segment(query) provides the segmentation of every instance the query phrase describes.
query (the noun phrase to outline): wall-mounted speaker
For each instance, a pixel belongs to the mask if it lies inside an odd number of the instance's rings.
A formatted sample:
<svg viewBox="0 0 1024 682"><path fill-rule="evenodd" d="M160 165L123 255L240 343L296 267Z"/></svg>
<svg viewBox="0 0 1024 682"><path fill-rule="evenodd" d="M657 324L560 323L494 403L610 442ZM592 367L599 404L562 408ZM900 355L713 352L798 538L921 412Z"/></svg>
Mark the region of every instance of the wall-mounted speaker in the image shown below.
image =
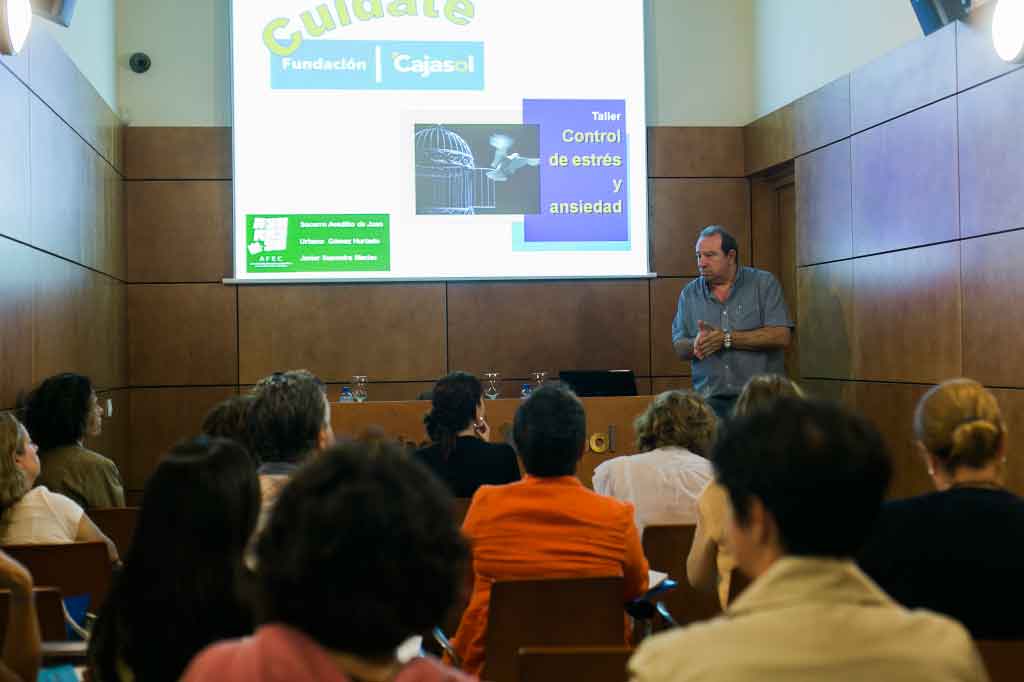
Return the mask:
<svg viewBox="0 0 1024 682"><path fill-rule="evenodd" d="M35 14L45 19L49 20L66 27L70 25L77 0L32 0L31 4Z"/></svg>
<svg viewBox="0 0 1024 682"><path fill-rule="evenodd" d="M924 34L929 35L948 24L966 17L972 5L972 0L911 0L911 3Z"/></svg>

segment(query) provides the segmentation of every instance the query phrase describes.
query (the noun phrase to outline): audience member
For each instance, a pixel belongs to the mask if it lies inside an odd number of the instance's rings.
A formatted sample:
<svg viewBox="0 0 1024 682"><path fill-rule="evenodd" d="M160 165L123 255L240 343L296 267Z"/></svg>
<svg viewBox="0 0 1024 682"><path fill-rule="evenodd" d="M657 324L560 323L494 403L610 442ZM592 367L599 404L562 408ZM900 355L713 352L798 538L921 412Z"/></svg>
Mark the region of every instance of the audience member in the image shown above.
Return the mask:
<svg viewBox="0 0 1024 682"><path fill-rule="evenodd" d="M593 478L594 491L630 502L634 505L637 526L641 533L647 525L692 524L696 521L696 500L712 477L712 468L707 458L717 432L717 418L714 412L698 394L690 391L673 390L659 394L634 422L639 454L619 457L605 461L596 468Z"/></svg>
<svg viewBox="0 0 1024 682"><path fill-rule="evenodd" d="M426 631L439 622L454 598L466 546L451 519L451 499L442 486L424 467L413 461L395 444L378 441L349 443L335 447L304 467L284 489L267 527L258 542L259 571L258 578L266 623L250 638L213 645L195 658L184 675L185 682L221 681L428 682L468 682L468 677L429 658L416 658L404 665L396 659L395 648L412 634Z"/></svg>
<svg viewBox="0 0 1024 682"><path fill-rule="evenodd" d="M699 496L697 506L697 526L693 543L687 561L687 580L696 589L709 592L716 590L723 609L727 606L736 562L726 543L726 521L728 510L727 493L721 485L712 480ZM804 393L796 384L786 377L779 375L759 375L750 379L741 393L734 408L733 417L745 417L767 408L781 397L804 398Z"/></svg>
<svg viewBox="0 0 1024 682"><path fill-rule="evenodd" d="M241 571L243 552L257 521L259 506L259 487L251 461L240 445L230 440L202 437L177 445L159 464L146 484L138 524L123 567L95 625L89 645L89 659L94 682L173 681L180 677L190 659L204 647L217 640L245 635L252 631L252 619L236 588Z"/></svg>
<svg viewBox="0 0 1024 682"><path fill-rule="evenodd" d="M103 412L89 378L74 373L64 373L47 378L27 396L24 407L25 425L38 446L44 465L39 483L56 492L71 498L83 508L124 506L124 494L122 481L116 465L109 459L84 447L83 438L97 436L101 433Z"/></svg>
<svg viewBox="0 0 1024 682"><path fill-rule="evenodd" d="M910 608L925 608L948 615L962 622L977 639L1024 638L1024 584L1024 548L1018 540L1024 532L1024 500L1004 488L1008 449L1005 423L994 395L970 379L953 379L931 389L919 402L914 417L915 444L938 491L926 495L885 503L874 533L860 556L861 567L896 600Z"/></svg>
<svg viewBox="0 0 1024 682"><path fill-rule="evenodd" d="M94 524L75 501L61 494L50 491L44 484L33 487L40 475L40 461L35 444L22 424L11 413L0 413L0 544L34 544L67 543L78 541L101 541L106 542L112 563L118 560L117 548Z"/></svg>
<svg viewBox="0 0 1024 682"><path fill-rule="evenodd" d="M0 680L20 680L24 682L33 682L37 679L41 658L40 631L33 593L33 579L27 569L7 554L0 550L0 589L9 590L9 603L0 670Z"/></svg>
<svg viewBox="0 0 1024 682"><path fill-rule="evenodd" d="M912 612L893 602L852 561L873 527L890 477L891 464L882 439L871 425L831 404L783 398L768 409L735 421L713 451L716 480L728 491L730 510L729 539L740 568L755 580L722 617L646 639L628 664L635 682L652 682L720 679L735 682L777 680L789 682L886 680L987 681L982 663L965 628L945 617L922 611Z"/></svg>
<svg viewBox="0 0 1024 682"><path fill-rule="evenodd" d="M252 452L249 435L248 412L254 400L253 396L249 394L230 396L216 405L207 413L200 430L202 434L211 437L228 438L235 441L244 447L257 468L260 463Z"/></svg>
<svg viewBox="0 0 1024 682"><path fill-rule="evenodd" d="M323 382L307 370L293 370L285 372L277 372L261 380L253 390L253 399L248 411L249 437L253 452L261 463L258 471L262 501L260 522L257 527L261 529L280 491L300 465L314 454L330 446L334 441L329 404Z"/></svg>
<svg viewBox="0 0 1024 682"><path fill-rule="evenodd" d="M448 487L455 497L471 498L481 484L499 485L521 480L515 452L508 444L489 444L490 429L485 419L485 405L481 383L477 378L465 372L454 372L438 381L432 392L432 410L423 418L432 444L416 451L415 456L432 470Z"/></svg>
<svg viewBox="0 0 1024 682"><path fill-rule="evenodd" d="M514 419L514 440L528 476L523 481L501 486L482 486L473 498L462 529L472 544L474 580L471 598L453 642L467 672L479 676L484 662L484 645L491 585L498 580L583 577L624 576L623 603L642 594L648 587L648 568L634 520L634 506L587 490L574 474L585 445L586 429L584 407L571 391L554 383L537 389L519 406Z"/></svg>

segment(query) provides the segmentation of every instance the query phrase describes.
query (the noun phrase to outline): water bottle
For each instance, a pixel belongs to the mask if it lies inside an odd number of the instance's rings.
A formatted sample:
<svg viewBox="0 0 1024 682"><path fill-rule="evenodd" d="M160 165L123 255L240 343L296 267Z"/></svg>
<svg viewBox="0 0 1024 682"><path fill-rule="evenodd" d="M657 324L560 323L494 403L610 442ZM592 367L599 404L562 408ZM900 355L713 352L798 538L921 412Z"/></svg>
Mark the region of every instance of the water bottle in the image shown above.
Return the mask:
<svg viewBox="0 0 1024 682"><path fill-rule="evenodd" d="M348 386L344 386L342 390L338 400L339 403L350 403L354 402L354 397L351 390Z"/></svg>
<svg viewBox="0 0 1024 682"><path fill-rule="evenodd" d="M531 395L532 389L530 383L524 383L521 387L520 395L523 400L527 399Z"/></svg>

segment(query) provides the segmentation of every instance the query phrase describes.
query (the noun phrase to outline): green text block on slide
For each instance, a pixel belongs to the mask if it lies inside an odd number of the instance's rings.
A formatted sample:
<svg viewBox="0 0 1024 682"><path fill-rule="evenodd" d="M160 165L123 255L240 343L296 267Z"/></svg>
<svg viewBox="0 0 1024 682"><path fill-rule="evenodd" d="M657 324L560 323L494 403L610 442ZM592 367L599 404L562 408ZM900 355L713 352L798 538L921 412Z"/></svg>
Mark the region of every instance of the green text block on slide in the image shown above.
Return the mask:
<svg viewBox="0 0 1024 682"><path fill-rule="evenodd" d="M389 214L310 214L306 215L248 214L246 220L247 273L343 272L390 271Z"/></svg>

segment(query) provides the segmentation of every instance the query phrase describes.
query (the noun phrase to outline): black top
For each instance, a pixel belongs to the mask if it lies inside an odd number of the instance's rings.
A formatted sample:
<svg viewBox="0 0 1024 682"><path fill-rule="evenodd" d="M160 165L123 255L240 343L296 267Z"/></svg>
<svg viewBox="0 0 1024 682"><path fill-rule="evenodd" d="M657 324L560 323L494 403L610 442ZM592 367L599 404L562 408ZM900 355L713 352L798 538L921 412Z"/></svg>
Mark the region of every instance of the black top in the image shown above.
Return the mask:
<svg viewBox="0 0 1024 682"><path fill-rule="evenodd" d="M1005 490L978 487L960 487L884 504L878 523L859 560L863 570L897 601L911 608L924 608L951 616L965 625L975 639L1015 639L1024 636L1024 500Z"/></svg>
<svg viewBox="0 0 1024 682"><path fill-rule="evenodd" d="M481 484L500 485L520 480L520 474L514 450L508 444L492 444L471 436L461 436L456 439L455 447L446 460L441 456L440 447L436 444L417 450L415 454L416 458L428 466L441 480L445 482L455 497L471 498Z"/></svg>

